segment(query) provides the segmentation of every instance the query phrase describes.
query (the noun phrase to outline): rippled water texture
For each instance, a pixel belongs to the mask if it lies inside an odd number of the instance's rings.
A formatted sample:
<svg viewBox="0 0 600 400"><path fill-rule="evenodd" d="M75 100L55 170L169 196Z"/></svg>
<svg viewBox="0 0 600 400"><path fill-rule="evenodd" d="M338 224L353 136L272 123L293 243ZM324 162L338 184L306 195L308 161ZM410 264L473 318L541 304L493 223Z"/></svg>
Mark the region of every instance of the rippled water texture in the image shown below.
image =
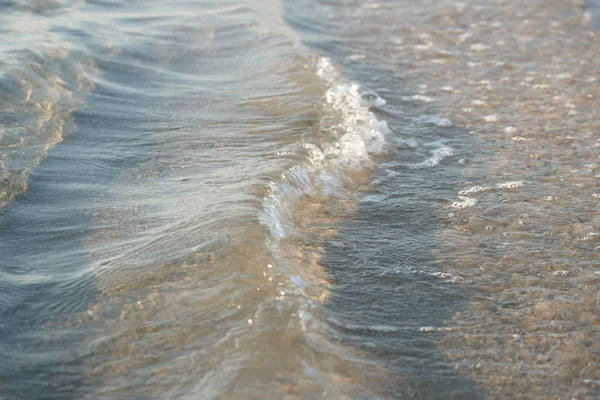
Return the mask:
<svg viewBox="0 0 600 400"><path fill-rule="evenodd" d="M598 1L422 0L331 0L31 1L0 1L0 272L0 399L551 399L595 399L600 397L600 256L600 122L600 50Z"/></svg>

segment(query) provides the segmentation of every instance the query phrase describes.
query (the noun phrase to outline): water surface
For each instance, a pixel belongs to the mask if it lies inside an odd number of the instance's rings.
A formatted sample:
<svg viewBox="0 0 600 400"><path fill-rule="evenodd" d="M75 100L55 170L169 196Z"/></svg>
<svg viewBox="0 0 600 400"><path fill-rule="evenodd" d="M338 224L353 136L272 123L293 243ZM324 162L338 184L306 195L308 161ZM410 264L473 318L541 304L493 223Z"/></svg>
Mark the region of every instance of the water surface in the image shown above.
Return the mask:
<svg viewBox="0 0 600 400"><path fill-rule="evenodd" d="M393 0L385 1L184 1L174 3L103 1L11 2L1 5L0 82L0 317L0 398L64 399L179 398L266 399L365 399L596 398L598 394L598 241L600 237L598 166L598 44L593 3L479 0L470 2Z"/></svg>

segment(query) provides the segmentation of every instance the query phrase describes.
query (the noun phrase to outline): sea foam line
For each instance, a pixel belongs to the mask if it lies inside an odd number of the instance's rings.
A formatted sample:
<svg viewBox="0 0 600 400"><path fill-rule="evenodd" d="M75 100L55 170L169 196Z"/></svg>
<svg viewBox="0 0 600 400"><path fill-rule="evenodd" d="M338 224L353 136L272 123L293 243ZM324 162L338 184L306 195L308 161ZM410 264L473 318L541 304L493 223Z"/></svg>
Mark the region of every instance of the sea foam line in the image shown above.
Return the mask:
<svg viewBox="0 0 600 400"><path fill-rule="evenodd" d="M344 80L329 58L320 58L316 64L316 73L328 86L325 96L324 108L326 113L334 121L326 129L331 139L321 146L313 143L302 143L303 161L289 168L281 174L280 179L269 183L269 193L263 200L263 208L260 218L262 224L268 227L273 241L270 245L276 247L278 241L292 232L291 214L294 206L302 196L313 194L319 190L329 194L340 193L340 189L349 172L359 170L373 163L371 155L385 153L389 147L386 137L390 132L387 122L379 119L370 111L370 107L382 107L386 102L373 92L362 92L359 84Z"/></svg>

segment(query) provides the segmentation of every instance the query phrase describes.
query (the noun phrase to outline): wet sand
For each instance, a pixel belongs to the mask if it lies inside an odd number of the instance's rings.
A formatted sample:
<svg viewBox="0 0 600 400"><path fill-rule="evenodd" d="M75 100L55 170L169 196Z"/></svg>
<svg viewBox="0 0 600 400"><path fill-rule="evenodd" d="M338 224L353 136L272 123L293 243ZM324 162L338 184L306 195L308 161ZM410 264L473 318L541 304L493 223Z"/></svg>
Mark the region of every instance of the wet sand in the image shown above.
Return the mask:
<svg viewBox="0 0 600 400"><path fill-rule="evenodd" d="M399 39L391 55L413 65L413 71L405 74L422 96L435 100L435 109L475 136L485 151L453 159L471 179L465 180L456 198L441 211L445 226L438 234L443 247L436 251L440 268L474 293L471 305L448 321L449 332L439 345L458 368L484 387L488 398L521 399L561 398L592 399L600 397L600 353L597 342L600 335L600 194L600 121L600 37L592 28L590 15L580 1L541 2L478 1L458 3L433 2L423 25L391 24L388 35Z"/></svg>

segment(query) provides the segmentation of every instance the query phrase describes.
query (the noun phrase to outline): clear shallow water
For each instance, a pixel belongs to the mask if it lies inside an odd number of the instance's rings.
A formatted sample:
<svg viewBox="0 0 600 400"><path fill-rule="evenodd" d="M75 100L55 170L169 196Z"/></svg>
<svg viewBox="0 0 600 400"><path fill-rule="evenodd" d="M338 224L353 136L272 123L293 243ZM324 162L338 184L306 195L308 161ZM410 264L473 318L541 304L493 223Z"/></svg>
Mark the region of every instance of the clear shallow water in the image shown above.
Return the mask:
<svg viewBox="0 0 600 400"><path fill-rule="evenodd" d="M0 96L1 215L0 226L0 398L214 398L235 399L326 398L594 398L597 394L597 312L598 211L597 40L582 3L444 2L186 1L167 4L160 2L18 2L3 5Z"/></svg>

